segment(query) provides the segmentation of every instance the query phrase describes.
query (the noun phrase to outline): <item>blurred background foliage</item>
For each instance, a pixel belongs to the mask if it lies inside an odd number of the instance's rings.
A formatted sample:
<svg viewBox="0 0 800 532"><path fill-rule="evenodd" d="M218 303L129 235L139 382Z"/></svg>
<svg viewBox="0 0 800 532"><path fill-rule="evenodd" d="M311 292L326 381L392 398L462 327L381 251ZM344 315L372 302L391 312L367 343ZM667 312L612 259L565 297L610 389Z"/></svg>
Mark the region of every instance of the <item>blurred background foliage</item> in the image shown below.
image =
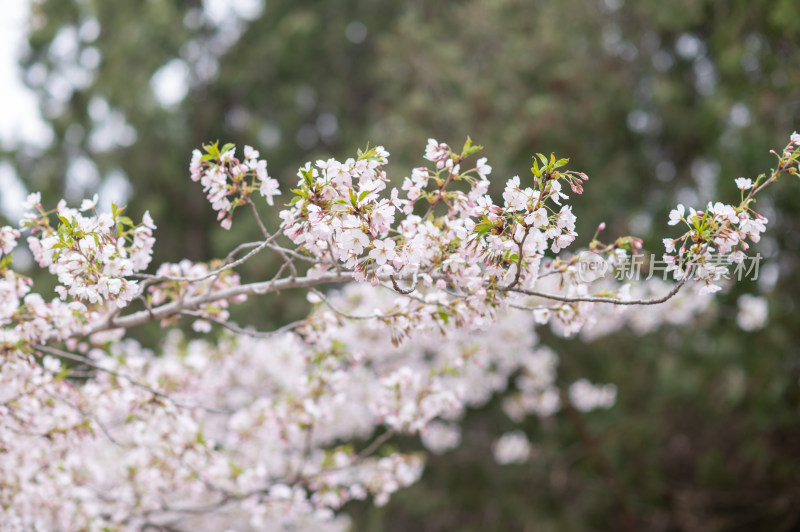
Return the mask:
<svg viewBox="0 0 800 532"><path fill-rule="evenodd" d="M800 123L800 4L795 0L560 0L409 1L215 0L42 0L32 3L24 81L36 92L53 136L49 145L4 147L0 156L12 165L29 190L42 190L49 203L64 195L73 202L100 189L104 200L126 200L135 220L148 208L158 224L156 262L221 257L237 242L258 237L254 223L239 215L229 233L219 228L199 187L188 180L189 151L209 139L256 145L285 190L294 183L296 168L309 159L350 156L367 143L385 145L392 154L390 172L398 180L419 164L427 137L459 145L468 135L485 146L499 189L510 175L525 175L535 151L572 157L571 167L591 175L585 194L571 198L585 242L601 220L607 223L606 235L642 235L649 250L660 253L667 212L677 201L698 206L712 198L736 199L732 178L765 172L773 161L767 150L781 148ZM694 327L666 328L643 337L625 332L589 343L559 338L543 330L541 339L560 354L560 378L565 384L582 377L618 385L618 403L609 411L526 420L521 426L535 445L534 457L526 466L496 466L490 460L491 437L514 427L495 401L466 417L462 447L442 456L432 456L422 482L397 494L385 508L350 505L355 530L516 530L535 531L608 530L800 530L800 352L799 309L800 189L797 182L778 183L756 207L770 219L769 231L757 250L765 256L759 281L735 285ZM305 311L303 297L283 293L279 298L255 302L234 315L239 322L267 328ZM769 298L770 325L747 334L735 326L737 296L753 292ZM264 278L264 264L244 270L247 277Z"/></svg>

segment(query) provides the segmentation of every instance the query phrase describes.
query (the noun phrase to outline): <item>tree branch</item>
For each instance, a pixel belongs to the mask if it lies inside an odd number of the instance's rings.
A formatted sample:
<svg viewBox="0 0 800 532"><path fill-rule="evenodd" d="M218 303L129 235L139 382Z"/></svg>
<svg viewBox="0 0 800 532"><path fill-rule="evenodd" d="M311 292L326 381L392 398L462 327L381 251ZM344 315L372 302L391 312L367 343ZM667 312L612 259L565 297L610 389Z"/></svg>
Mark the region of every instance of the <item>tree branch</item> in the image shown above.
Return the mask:
<svg viewBox="0 0 800 532"><path fill-rule="evenodd" d="M653 305L663 303L675 296L685 284L688 277L683 277L668 293L661 297L648 299L632 299L628 300L610 297L590 296L563 296L556 294L551 294L535 291L518 288L511 288L510 291L527 295L541 297L547 299L569 303L585 302L594 303L602 303L618 305Z"/></svg>

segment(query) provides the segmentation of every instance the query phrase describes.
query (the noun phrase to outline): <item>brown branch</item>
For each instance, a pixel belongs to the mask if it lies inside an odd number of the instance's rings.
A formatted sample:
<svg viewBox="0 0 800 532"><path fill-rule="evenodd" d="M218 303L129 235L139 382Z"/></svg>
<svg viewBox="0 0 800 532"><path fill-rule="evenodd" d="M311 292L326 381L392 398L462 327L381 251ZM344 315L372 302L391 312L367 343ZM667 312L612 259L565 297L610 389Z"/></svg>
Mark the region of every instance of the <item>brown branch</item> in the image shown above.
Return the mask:
<svg viewBox="0 0 800 532"><path fill-rule="evenodd" d="M187 310L192 310L212 302L234 298L243 295L261 295L299 288L311 288L322 285L352 281L354 273L344 271L304 277L275 279L239 285L193 296L186 296L154 308L150 308L116 318L112 324L105 320L80 333L73 334L70 338L87 336L102 331L119 328L129 328L178 315ZM628 300L608 297L590 296L565 296L517 288L513 288L507 291L569 303L587 302L620 305L652 305L665 302L677 294L686 282L685 276L672 290L662 297L647 299L634 299ZM57 339L54 333L46 341L51 341Z"/></svg>
<svg viewBox="0 0 800 532"><path fill-rule="evenodd" d="M306 288L326 284L343 282L352 280L352 273L344 272L335 274L325 274L320 276L277 279L240 285L193 296L185 296L178 300L169 302L154 308L139 311L117 318L114 322L113 326L104 321L89 328L85 331L70 337L82 337L106 330L118 328L129 328L178 315L185 310L195 309L205 304L217 301L234 298L243 295L261 295L296 288ZM51 341L56 339L56 334L52 334L47 340Z"/></svg>
<svg viewBox="0 0 800 532"><path fill-rule="evenodd" d="M523 258L523 250L524 244L529 234L531 226L525 225L525 232L520 242L514 242L518 244L518 254L517 269L515 277L509 285L500 289L502 291L507 291L515 287L519 282L521 277Z"/></svg>
<svg viewBox="0 0 800 532"><path fill-rule="evenodd" d="M257 331L240 327L232 323L221 320L217 318L206 316L199 312L187 310L181 312L182 315L212 322L236 333L257 338L269 338L289 331L306 322L308 320L298 320L287 324L272 331Z"/></svg>
<svg viewBox="0 0 800 532"><path fill-rule="evenodd" d="M357 460L361 460L369 456L379 449L378 448L396 434L396 431L393 429L389 429L374 440L364 449L357 454L355 458Z"/></svg>
<svg viewBox="0 0 800 532"><path fill-rule="evenodd" d="M661 297L648 299L632 299L628 300L610 297L592 296L578 296L574 297L555 294L551 294L519 288L511 288L510 291L527 295L541 297L547 299L569 303L587 302L592 303L602 303L618 305L653 305L663 303L675 296L685 284L688 277L684 276L679 283L674 286L668 293Z"/></svg>

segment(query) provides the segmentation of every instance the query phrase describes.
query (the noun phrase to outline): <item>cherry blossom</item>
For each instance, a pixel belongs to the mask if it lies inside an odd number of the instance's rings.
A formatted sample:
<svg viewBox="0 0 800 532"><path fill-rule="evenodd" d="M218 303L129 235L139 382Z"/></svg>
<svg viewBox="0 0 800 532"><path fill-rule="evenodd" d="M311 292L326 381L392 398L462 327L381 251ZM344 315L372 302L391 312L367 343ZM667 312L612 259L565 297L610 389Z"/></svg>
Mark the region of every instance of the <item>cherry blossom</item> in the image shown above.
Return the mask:
<svg viewBox="0 0 800 532"><path fill-rule="evenodd" d="M569 399L573 406L579 410L585 412L600 408L609 408L614 405L616 400L617 390L613 384L607 384L600 386L596 386L585 379L580 379L570 385L568 392Z"/></svg>
<svg viewBox="0 0 800 532"><path fill-rule="evenodd" d="M584 283L579 276L578 255L562 251L578 242L575 216L562 185L580 194L588 176L565 168L569 160L536 154L530 174L507 179L500 204L489 195L487 159L470 160L480 148L468 140L460 151L430 138L424 153L430 167L416 167L397 189L386 173L389 153L378 145L344 161L322 160L302 166L288 206L279 211L280 225L270 228L259 217L259 208L272 208L280 189L257 150L246 145L239 160L234 145L209 144L191 154L190 177L202 187L222 227L230 229L235 211L255 217L262 237L236 246L221 260L150 265L158 226L146 210L137 224L118 205L99 213L96 195L72 209L64 200L48 211L37 192L28 196L19 228L0 227L0 439L4 446L0 458L0 521L11 530L139 530L147 528L345 530L348 525L340 510L348 501L368 499L379 506L421 477L425 461L423 453L401 452L387 444L397 435L416 437L433 453L446 452L460 444L459 419L499 394L510 421L614 406L617 387L581 379L567 386L557 383L558 354L540 343L536 327L588 341L626 327L643 334L663 324L687 324L709 308L730 265L740 263L768 226L768 219L753 210L755 196L784 174L798 174L800 140L795 132L772 173L734 181L742 196L738 205L712 201L699 211L679 205L669 214L669 227L684 221L684 233L662 239L673 280L622 283L609 277ZM231 322L230 307L250 297L269 297L290 290L307 290L312 309L306 318L267 332ZM643 248L642 240L627 235L605 244L598 239L602 226L587 245L593 257L615 268ZM13 271L12 253L26 242L37 264L56 278L55 297L46 297L30 278ZM528 461L533 446L519 430L503 434L492 447L497 462L510 465ZM736 320L745 331L761 328L768 317L765 299L742 295ZM274 276L243 282L236 269L266 250L276 255L279 267ZM155 320L167 330L157 353L126 336L127 330ZM203 337L190 339L173 326L186 319ZM727 262L713 262L714 252L727 255Z"/></svg>
<svg viewBox="0 0 800 532"><path fill-rule="evenodd" d="M380 265L386 264L387 261L392 261L396 256L396 252L394 251L395 243L391 238L386 240L377 240L373 242L374 249L369 253L369 257L375 260L376 263Z"/></svg>
<svg viewBox="0 0 800 532"><path fill-rule="evenodd" d="M682 204L678 204L676 209L673 209L669 214L669 220L668 225L675 225L679 223L682 219L685 212L685 208Z"/></svg>
<svg viewBox="0 0 800 532"><path fill-rule="evenodd" d="M4 254L9 254L17 245L16 239L20 237L20 232L10 226L0 227L0 251Z"/></svg>

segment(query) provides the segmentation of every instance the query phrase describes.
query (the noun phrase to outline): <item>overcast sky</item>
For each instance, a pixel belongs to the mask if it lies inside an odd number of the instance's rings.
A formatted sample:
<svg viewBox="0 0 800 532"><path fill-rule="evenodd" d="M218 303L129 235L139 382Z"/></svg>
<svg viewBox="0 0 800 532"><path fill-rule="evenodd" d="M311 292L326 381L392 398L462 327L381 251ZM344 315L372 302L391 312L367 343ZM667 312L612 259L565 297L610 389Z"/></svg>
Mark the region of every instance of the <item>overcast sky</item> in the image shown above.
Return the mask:
<svg viewBox="0 0 800 532"><path fill-rule="evenodd" d="M41 120L34 96L25 87L21 78L21 72L17 65L18 56L24 50L29 4L29 0L15 0L4 3L3 15L0 19L0 103L0 142L7 148L13 148L19 139L35 144L41 144L47 137L47 133L43 131L44 125Z"/></svg>

